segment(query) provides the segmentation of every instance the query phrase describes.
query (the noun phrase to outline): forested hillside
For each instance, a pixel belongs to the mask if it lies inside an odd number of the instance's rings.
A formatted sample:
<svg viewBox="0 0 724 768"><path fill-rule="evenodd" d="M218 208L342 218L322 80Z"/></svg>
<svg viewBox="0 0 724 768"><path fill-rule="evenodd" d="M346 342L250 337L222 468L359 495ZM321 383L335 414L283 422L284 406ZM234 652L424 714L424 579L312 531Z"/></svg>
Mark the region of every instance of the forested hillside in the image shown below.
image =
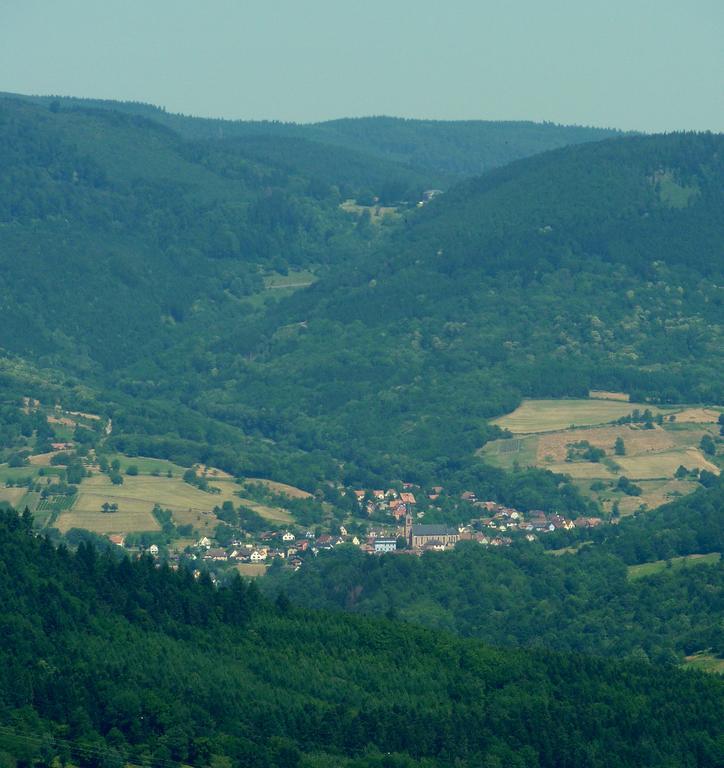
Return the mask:
<svg viewBox="0 0 724 768"><path fill-rule="evenodd" d="M280 139L228 145L221 152L215 144L183 142L176 134L149 121L112 112L54 112L14 100L0 101L1 162L0 189L0 255L4 279L0 345L14 351L64 357L70 364L83 355L109 369L150 353L147 344L168 342L179 335L178 324L188 322L183 335L200 334L209 323L239 322L251 309L244 300L262 291L264 273L315 268L345 257L363 238L355 235L355 220L337 207L345 197L391 185L416 200L426 181L404 168L361 157L350 151L316 147L301 140Z"/></svg>
<svg viewBox="0 0 724 768"><path fill-rule="evenodd" d="M559 544L573 545L573 553L554 555L540 547L523 542L508 549L486 548L475 542L458 544L454 552L427 552L421 558L396 554L373 558L351 547L311 559L296 573L278 573L265 587L271 591L283 588L297 604L392 616L412 623L449 630L502 646L517 645L651 660L660 663L681 663L685 656L704 651L724 657L721 617L724 610L724 563L701 564L692 558L680 569L671 568L671 557L721 553L724 546L724 482L716 486L617 525L559 536ZM666 559L669 566L645 578L627 578L627 566Z"/></svg>
<svg viewBox="0 0 724 768"><path fill-rule="evenodd" d="M114 419L116 448L191 463L198 460L315 489L324 480L377 484L403 478L430 484L472 477L497 496L516 498L515 485L544 487L545 507L582 512L587 507L576 491L549 473L531 471L514 480L474 459L476 451L499 432L488 419L516 407L523 396L581 396L591 388L619 390L651 402L722 402L721 328L722 137L710 135L628 137L568 147L514 163L458 185L420 208L406 205L373 220L375 205L343 210L346 197L400 195L414 201L433 178L400 163L296 136L255 135L226 141L192 140L139 115L5 99L0 102L2 169L0 176L0 345L13 356L13 390L27 395L17 377L26 362L63 374L68 391Z"/></svg>
<svg viewBox="0 0 724 768"><path fill-rule="evenodd" d="M238 121L193 117L171 113L149 104L47 96L35 97L7 94L47 106L54 104L64 108L74 107L110 110L141 116L170 128L185 138L222 140L264 136L302 138L364 152L369 158L378 157L404 164L438 178L442 183L456 177L476 175L518 159L567 145L601 140L620 134L617 130L524 121L445 121L376 117L332 120L313 124L282 123L275 121Z"/></svg>
<svg viewBox="0 0 724 768"><path fill-rule="evenodd" d="M392 477L408 476L428 482L465 460L490 436L489 418L514 408L522 397L585 396L589 389L622 390L641 402L722 402L722 245L724 241L722 137L708 135L673 135L647 138L628 138L569 148L514 164L459 186L408 218L405 226L373 252L337 268L305 292L298 293L244 336L229 333L208 347L210 365L221 372L197 405L234 422L246 417L246 409L272 407L274 423L258 426L274 439L296 440L307 449L330 450L343 457L349 473L390 470Z"/></svg>
<svg viewBox="0 0 724 768"><path fill-rule="evenodd" d="M82 766L152 764L283 766L461 766L600 767L681 765L706 767L721 764L717 743L723 688L717 679L637 662L616 662L544 652L528 653L494 650L479 643L388 621L297 610L281 597L271 604L239 580L226 590L215 590L205 578L196 582L190 573L155 568L150 558L134 562L100 554L82 544L75 555L30 534L30 521L5 512L0 517L0 720L0 758L9 765L59 760Z"/></svg>

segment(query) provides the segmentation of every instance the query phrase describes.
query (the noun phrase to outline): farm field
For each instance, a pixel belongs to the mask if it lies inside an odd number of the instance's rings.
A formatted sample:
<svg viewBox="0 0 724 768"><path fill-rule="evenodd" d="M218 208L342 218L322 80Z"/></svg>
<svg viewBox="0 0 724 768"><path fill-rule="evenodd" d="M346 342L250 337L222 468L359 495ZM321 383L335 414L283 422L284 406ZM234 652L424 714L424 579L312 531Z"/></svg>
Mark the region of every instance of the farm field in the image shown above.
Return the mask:
<svg viewBox="0 0 724 768"><path fill-rule="evenodd" d="M594 400L527 400L514 412L493 422L513 432L513 437L492 441L482 448L481 454L488 463L510 470L516 465L537 467L570 476L583 493L599 502L605 512L611 512L615 502L621 515L631 514L643 508L651 509L695 490L698 485L693 477L674 478L679 467L719 474L723 459L704 455L699 445L704 434L718 438L719 409L674 406L663 411L666 418L662 424L648 430L639 424L614 424L610 422L632 412L634 405L614 398ZM585 444L606 452L597 462L585 460L574 444ZM629 496L617 489L616 484L623 475L641 488L640 496ZM624 441L625 455L616 455L615 446L618 437ZM586 422L600 422L589 426L569 426ZM563 428L552 429L555 424L564 424ZM601 426L601 419L610 423ZM574 460L568 460L572 450Z"/></svg>
<svg viewBox="0 0 724 768"><path fill-rule="evenodd" d="M671 558L670 562L673 569L679 569L692 566L706 564L716 564L721 558L720 553L710 553L706 554L695 554L679 557ZM661 572L667 568L667 561L661 560L644 564L629 566L627 570L627 576L629 580L633 580L646 577Z"/></svg>
<svg viewBox="0 0 724 768"><path fill-rule="evenodd" d="M249 578L256 578L265 575L268 566L261 563L258 564L254 563L240 563L235 566L236 569L242 577Z"/></svg>
<svg viewBox="0 0 724 768"><path fill-rule="evenodd" d="M21 507L21 502L27 493L27 488L21 487L0 487L0 502L4 502L17 509Z"/></svg>
<svg viewBox="0 0 724 768"><path fill-rule="evenodd" d="M265 518L273 522L278 522L289 523L293 522L292 516L285 510L279 507L273 507L242 497L237 496L235 499L235 504L240 504L250 509Z"/></svg>
<svg viewBox="0 0 724 768"><path fill-rule="evenodd" d="M544 468L556 473L569 475L572 479L598 479L613 480L617 479L617 475L602 463L582 462L565 462L549 464L545 463Z"/></svg>
<svg viewBox="0 0 724 768"><path fill-rule="evenodd" d="M522 434L544 432L570 428L572 426L581 427L605 424L630 414L634 406L627 402L603 399L543 399L539 400L525 400L515 411L492 421L492 423L515 434ZM655 414L662 410L655 407L649 408Z"/></svg>
<svg viewBox="0 0 724 768"><path fill-rule="evenodd" d="M281 299L290 295L296 291L308 287L319 278L312 272L308 270L289 270L287 275L274 273L264 276L264 290L243 298L244 303L256 309L262 308L267 298Z"/></svg>
<svg viewBox="0 0 724 768"><path fill-rule="evenodd" d="M719 658L710 653L704 651L685 657L685 666L700 670L707 673L724 675L724 659Z"/></svg>
<svg viewBox="0 0 724 768"><path fill-rule="evenodd" d="M178 477L124 476L124 484L117 486L112 484L107 476L98 474L84 480L80 487L77 501L73 509L60 515L56 525L63 532L73 527L83 528L100 533L138 532L159 530L159 526L151 511L156 503L172 511L176 523L180 525L191 523L203 533L215 528L216 519L211 512L212 508L228 499L233 499L233 485L218 494L206 493L186 483ZM114 513L102 513L101 506L105 502L118 504L119 511Z"/></svg>
<svg viewBox="0 0 724 768"><path fill-rule="evenodd" d="M0 467L0 483L15 482L19 480L23 480L29 478L37 478L39 474L39 467L31 465L16 468L5 465ZM63 467L44 467L46 476L62 474Z"/></svg>
<svg viewBox="0 0 724 768"><path fill-rule="evenodd" d="M212 535L219 521L212 509L228 500L236 505L243 504L269 520L281 522L292 522L291 516L283 509L266 505L239 497L239 486L231 480L222 479L211 481L209 486L218 490L218 494L205 492L183 481L180 476L185 468L165 462L175 473L175 477L145 475L131 476L124 475L124 484L114 486L105 474L97 474L84 480L80 486L77 500L72 509L62 512L55 525L63 532L75 527L102 533L127 533L159 530L159 525L152 513L155 503L171 511L175 524L179 526L191 524L200 535ZM140 471L159 469L154 460L126 459L128 463L136 463ZM118 512L105 514L101 509L104 503L118 504Z"/></svg>
<svg viewBox="0 0 724 768"><path fill-rule="evenodd" d="M621 392L616 392L600 390L591 390L589 393L589 398L594 399L600 399L620 401L625 402L629 402L630 398L628 394Z"/></svg>
<svg viewBox="0 0 724 768"><path fill-rule="evenodd" d="M719 469L711 462L707 460L701 451L695 447L689 447L666 451L647 454L619 457L615 458L616 462L621 468L621 473L633 480L660 479L672 477L677 468L682 465L689 469L704 469L715 474L719 474Z"/></svg>
<svg viewBox="0 0 724 768"><path fill-rule="evenodd" d="M62 534L73 528L79 528L101 534L156 531L160 530L160 526L151 513L147 511L126 511L122 510L114 513L104 513L100 511L95 511L74 509L71 511L62 513L58 518L55 525Z"/></svg>
<svg viewBox="0 0 724 768"><path fill-rule="evenodd" d="M262 484L274 493L286 495L290 498L309 498L313 495L305 491L294 486L278 482L260 478L247 477L244 482Z"/></svg>
<svg viewBox="0 0 724 768"><path fill-rule="evenodd" d="M185 468L167 460L140 456L133 457L129 457L122 454L112 454L107 457L109 462L114 460L118 460L120 464L120 471L124 474L129 466L136 466L141 474L150 474L154 472L165 474L170 470L174 476L179 476L183 475Z"/></svg>

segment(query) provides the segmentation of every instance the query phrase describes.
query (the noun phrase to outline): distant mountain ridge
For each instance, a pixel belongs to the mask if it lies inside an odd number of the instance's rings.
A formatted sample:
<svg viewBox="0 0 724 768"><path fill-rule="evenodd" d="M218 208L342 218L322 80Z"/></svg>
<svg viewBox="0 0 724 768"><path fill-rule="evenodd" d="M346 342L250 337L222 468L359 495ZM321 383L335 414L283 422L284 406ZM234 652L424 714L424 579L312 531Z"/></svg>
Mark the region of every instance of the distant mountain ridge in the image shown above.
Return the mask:
<svg viewBox="0 0 724 768"><path fill-rule="evenodd" d="M623 134L619 130L526 121L449 120L423 120L382 116L377 117L345 118L307 124L260 120L249 121L195 117L170 113L160 107L142 103L68 97L34 96L0 93L0 97L13 97L48 106L54 103L61 108L102 109L137 115L169 127L187 139L236 139L262 135L304 138L353 149L429 172L457 177L476 175L514 160L571 144L600 140Z"/></svg>

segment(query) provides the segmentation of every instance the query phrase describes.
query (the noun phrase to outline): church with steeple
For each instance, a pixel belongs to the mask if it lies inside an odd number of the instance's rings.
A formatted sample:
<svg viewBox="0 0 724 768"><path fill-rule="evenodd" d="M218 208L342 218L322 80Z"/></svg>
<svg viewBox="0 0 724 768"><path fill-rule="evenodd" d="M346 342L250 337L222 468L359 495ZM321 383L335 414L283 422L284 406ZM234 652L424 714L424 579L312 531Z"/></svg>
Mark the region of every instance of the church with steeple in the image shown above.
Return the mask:
<svg viewBox="0 0 724 768"><path fill-rule="evenodd" d="M460 535L458 530L445 525L429 524L414 524L412 515L408 512L405 519L405 538L409 547L413 549L421 549L427 547L434 548L441 547L454 546L460 539Z"/></svg>

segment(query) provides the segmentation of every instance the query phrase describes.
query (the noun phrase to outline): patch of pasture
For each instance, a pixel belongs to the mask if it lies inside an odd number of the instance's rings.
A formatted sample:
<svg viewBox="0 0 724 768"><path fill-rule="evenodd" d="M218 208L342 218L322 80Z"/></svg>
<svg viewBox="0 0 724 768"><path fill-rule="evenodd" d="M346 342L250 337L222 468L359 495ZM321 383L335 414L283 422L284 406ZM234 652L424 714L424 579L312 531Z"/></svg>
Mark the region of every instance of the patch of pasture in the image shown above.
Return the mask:
<svg viewBox="0 0 724 768"><path fill-rule="evenodd" d="M237 495L234 503L239 504L250 509L265 518L273 522L278 522L289 523L293 522L292 516L285 510L281 508L269 506Z"/></svg>
<svg viewBox="0 0 724 768"><path fill-rule="evenodd" d="M27 489L23 487L0 487L0 502L5 502L16 509L20 509L22 500L27 494Z"/></svg>
<svg viewBox="0 0 724 768"><path fill-rule="evenodd" d="M318 278L313 272L306 270L289 270L288 274L275 273L268 275L264 278L264 282L266 290L294 289L306 287L315 282Z"/></svg>
<svg viewBox="0 0 724 768"><path fill-rule="evenodd" d="M632 404L615 400L573 399L541 399L537 400L526 400L513 412L492 421L492 423L515 434L538 433L566 429L572 426L581 427L607 424L631 413L633 409ZM655 414L661 410L653 406L649 409Z"/></svg>
<svg viewBox="0 0 724 768"><path fill-rule="evenodd" d="M627 569L627 577L630 581L660 573L668 568L675 570L679 570L686 567L698 565L709 565L717 563L721 558L720 553L708 553L706 554L693 554L685 556L675 557L668 560L662 560L630 566Z"/></svg>
<svg viewBox="0 0 724 768"><path fill-rule="evenodd" d="M576 461L574 462L560 462L545 465L545 468L555 473L567 475L575 479L617 479L618 476L615 474L602 463L598 462L592 462Z"/></svg>
<svg viewBox="0 0 724 768"><path fill-rule="evenodd" d="M637 454L664 450L675 447L675 438L662 428L644 429L627 425L618 425L607 427L598 427L546 433L539 436L536 458L537 463L566 461L569 445L585 440L595 447L605 450L607 455L618 463L618 457L614 455L614 448L617 438L622 437L627 454Z"/></svg>
<svg viewBox="0 0 724 768"><path fill-rule="evenodd" d="M110 464L113 460L118 460L120 464L120 471L124 474L129 466L136 466L140 474L150 474L154 472L161 474L166 474L170 470L174 476L181 476L187 469L170 461L156 458L139 456L135 457L129 457L122 454L112 454L107 457Z"/></svg>
<svg viewBox="0 0 724 768"><path fill-rule="evenodd" d="M283 483L265 479L249 477L244 482L253 483L257 483L263 485L275 494L285 495L290 498L311 498L312 494L294 486Z"/></svg>
<svg viewBox="0 0 724 768"><path fill-rule="evenodd" d="M50 466L50 462L53 456L57 455L61 451L52 451L45 453L39 454L35 454L28 457L28 461L30 465L40 467L46 467Z"/></svg>
<svg viewBox="0 0 724 768"><path fill-rule="evenodd" d="M589 390L589 398L594 399L614 400L616 401L629 402L630 398L628 394L623 392L618 392L598 390Z"/></svg>
<svg viewBox="0 0 724 768"><path fill-rule="evenodd" d="M672 478L678 467L682 465L688 469L704 469L718 475L720 470L712 462L708 461L700 450L694 446L647 454L618 457L614 458L621 469L621 473L632 480L639 480Z"/></svg>
<svg viewBox="0 0 724 768"><path fill-rule="evenodd" d="M711 408L687 408L682 411L676 413L676 423L700 423L705 424L716 423L722 411Z"/></svg>
<svg viewBox="0 0 724 768"><path fill-rule="evenodd" d="M240 575L247 578L257 578L265 575L268 566L260 563L241 563L234 566Z"/></svg>
<svg viewBox="0 0 724 768"><path fill-rule="evenodd" d="M724 675L724 659L717 657L712 653L702 651L685 657L684 666L700 670L707 673Z"/></svg>
<svg viewBox="0 0 724 768"><path fill-rule="evenodd" d="M199 539L202 535L212 538L219 521L215 514L211 511L203 511L195 509L172 509L172 516L174 524L178 527L190 524L197 533Z"/></svg>
<svg viewBox="0 0 724 768"><path fill-rule="evenodd" d="M233 500L233 492L208 493L186 483L178 477L169 478L162 476L124 476L123 485L113 485L106 475L98 474L83 481L80 494L83 504L96 504L98 509L105 502L122 504L131 509L152 509L156 503L173 511L180 510L188 510L209 511L227 499Z"/></svg>
<svg viewBox="0 0 724 768"><path fill-rule="evenodd" d="M496 466L506 469L512 469L516 463L521 467L532 466L536 465L537 448L539 437L534 435L530 436L507 438L491 441L484 446L482 453L486 461Z"/></svg>
<svg viewBox="0 0 724 768"><path fill-rule="evenodd" d="M79 528L101 534L158 531L160 527L154 516L148 511L134 511L123 509L113 513L106 513L75 508L71 511L62 513L54 525L63 533L73 528Z"/></svg>

